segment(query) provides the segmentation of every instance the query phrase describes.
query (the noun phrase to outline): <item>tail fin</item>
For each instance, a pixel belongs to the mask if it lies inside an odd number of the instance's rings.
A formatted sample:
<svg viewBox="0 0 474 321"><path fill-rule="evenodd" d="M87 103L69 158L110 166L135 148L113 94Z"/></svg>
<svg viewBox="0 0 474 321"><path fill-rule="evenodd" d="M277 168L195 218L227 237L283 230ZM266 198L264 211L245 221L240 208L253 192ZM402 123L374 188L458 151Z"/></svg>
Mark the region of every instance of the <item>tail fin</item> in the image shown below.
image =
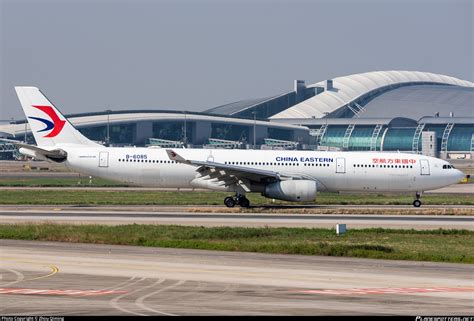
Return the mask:
<svg viewBox="0 0 474 321"><path fill-rule="evenodd" d="M76 129L72 125L42 93L37 87L15 87L16 91L24 112L30 125L31 130L38 146L54 146L58 144L73 144L93 146L99 145L91 141L84 136Z"/></svg>

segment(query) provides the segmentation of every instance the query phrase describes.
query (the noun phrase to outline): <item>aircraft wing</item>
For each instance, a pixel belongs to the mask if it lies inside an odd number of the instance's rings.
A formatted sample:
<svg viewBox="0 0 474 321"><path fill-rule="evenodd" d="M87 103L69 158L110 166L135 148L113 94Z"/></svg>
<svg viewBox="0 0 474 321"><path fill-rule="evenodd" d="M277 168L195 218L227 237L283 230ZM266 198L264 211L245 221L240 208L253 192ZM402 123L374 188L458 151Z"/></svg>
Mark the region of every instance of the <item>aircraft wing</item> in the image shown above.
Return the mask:
<svg viewBox="0 0 474 321"><path fill-rule="evenodd" d="M47 160L51 160L56 162L60 162L64 161L67 157L67 152L61 149L48 150L32 145L26 144L22 142L14 140L6 139L0 139L5 142L10 143L19 147L19 150L22 154L40 159Z"/></svg>
<svg viewBox="0 0 474 321"><path fill-rule="evenodd" d="M204 161L190 160L184 158L172 150L168 149L166 151L170 160L191 165L197 167L197 171L203 176L209 176L209 179L215 178L227 185L234 184L239 180L247 180L259 183L269 183L277 181L292 179L301 179L301 177L296 176L286 175L273 171L259 169L233 165L229 165L221 163Z"/></svg>

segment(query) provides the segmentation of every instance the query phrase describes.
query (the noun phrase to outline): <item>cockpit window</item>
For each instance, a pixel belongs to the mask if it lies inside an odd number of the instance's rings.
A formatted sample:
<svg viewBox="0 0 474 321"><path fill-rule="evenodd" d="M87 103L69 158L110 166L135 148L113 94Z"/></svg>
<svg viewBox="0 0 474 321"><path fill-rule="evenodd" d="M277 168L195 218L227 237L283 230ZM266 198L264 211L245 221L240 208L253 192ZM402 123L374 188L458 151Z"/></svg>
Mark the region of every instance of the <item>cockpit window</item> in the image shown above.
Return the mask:
<svg viewBox="0 0 474 321"><path fill-rule="evenodd" d="M445 165L447 164L443 165L443 169L454 169L454 166L450 165Z"/></svg>

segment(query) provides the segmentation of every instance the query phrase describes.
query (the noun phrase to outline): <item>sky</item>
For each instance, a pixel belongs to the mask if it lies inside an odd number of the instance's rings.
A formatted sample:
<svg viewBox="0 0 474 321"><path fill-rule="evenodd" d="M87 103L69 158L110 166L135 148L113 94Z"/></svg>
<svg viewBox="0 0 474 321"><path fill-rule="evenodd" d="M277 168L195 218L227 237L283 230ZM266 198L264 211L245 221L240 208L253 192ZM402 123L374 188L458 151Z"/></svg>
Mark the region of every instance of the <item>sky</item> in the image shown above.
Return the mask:
<svg viewBox="0 0 474 321"><path fill-rule="evenodd" d="M381 70L411 70L438 73L474 82L474 0L330 0L326 1L200 0L147 1L143 0L0 0L0 121L25 119L13 87L18 85L39 87L63 114L97 111L135 109L170 109L199 111L239 100L271 96L291 90L295 79L306 80L307 84L349 74Z"/></svg>

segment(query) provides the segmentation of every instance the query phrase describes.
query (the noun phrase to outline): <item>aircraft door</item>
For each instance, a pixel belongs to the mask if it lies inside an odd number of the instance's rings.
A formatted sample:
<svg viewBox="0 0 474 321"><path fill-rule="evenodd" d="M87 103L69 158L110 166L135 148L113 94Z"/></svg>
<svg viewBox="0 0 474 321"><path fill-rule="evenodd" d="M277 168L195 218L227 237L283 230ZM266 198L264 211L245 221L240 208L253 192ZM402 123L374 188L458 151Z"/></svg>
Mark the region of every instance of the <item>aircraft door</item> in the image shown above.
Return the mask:
<svg viewBox="0 0 474 321"><path fill-rule="evenodd" d="M420 162L421 175L430 175L430 171L429 162L427 159L421 159Z"/></svg>
<svg viewBox="0 0 474 321"><path fill-rule="evenodd" d="M344 173L346 172L345 167L345 158L336 158L336 173Z"/></svg>
<svg viewBox="0 0 474 321"><path fill-rule="evenodd" d="M107 152L100 152L99 155L99 167L108 167L109 153Z"/></svg>

